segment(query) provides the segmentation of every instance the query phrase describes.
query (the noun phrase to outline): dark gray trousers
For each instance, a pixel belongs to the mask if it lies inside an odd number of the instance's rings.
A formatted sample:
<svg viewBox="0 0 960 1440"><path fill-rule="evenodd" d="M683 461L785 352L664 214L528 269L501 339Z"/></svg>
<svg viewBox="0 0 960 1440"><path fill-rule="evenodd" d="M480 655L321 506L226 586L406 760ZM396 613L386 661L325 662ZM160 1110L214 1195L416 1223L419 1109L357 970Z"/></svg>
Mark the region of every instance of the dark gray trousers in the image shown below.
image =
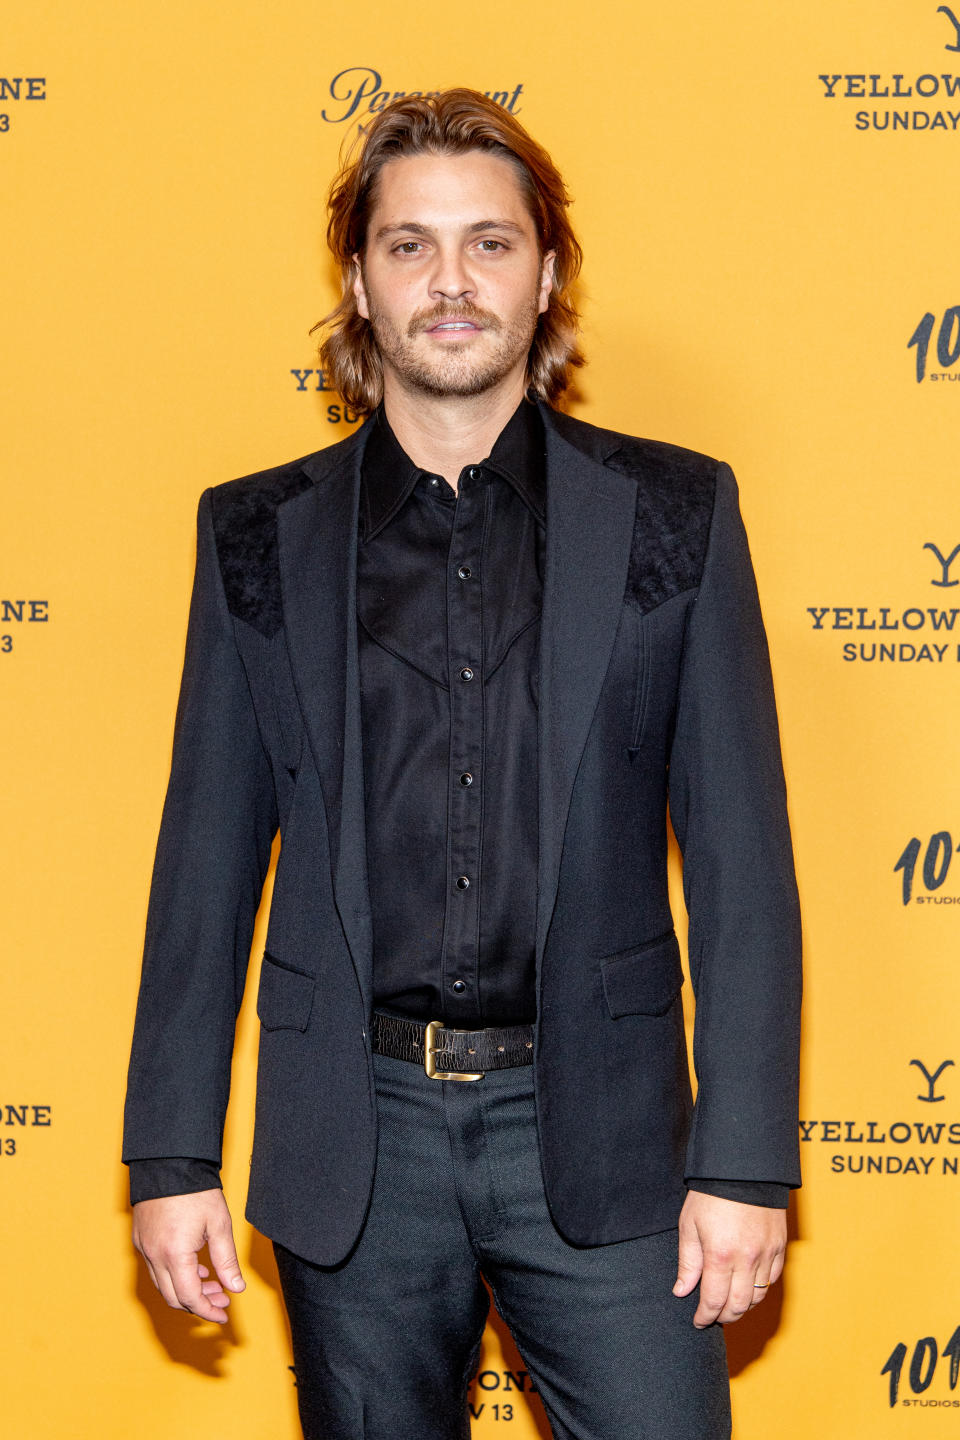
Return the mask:
<svg viewBox="0 0 960 1440"><path fill-rule="evenodd" d="M531 1067L492 1072L473 1083L431 1080L413 1063L375 1056L380 1135L374 1193L363 1231L351 1254L336 1267L316 1267L278 1245L274 1246L291 1329L304 1440L469 1440L467 1387L475 1370L488 1309L484 1276L537 1389L557 1440L723 1440L730 1435L729 1391L722 1326L692 1327L698 1294L680 1300L670 1293L676 1276L677 1231L587 1249L568 1245L557 1232L547 1210L538 1157Z"/></svg>

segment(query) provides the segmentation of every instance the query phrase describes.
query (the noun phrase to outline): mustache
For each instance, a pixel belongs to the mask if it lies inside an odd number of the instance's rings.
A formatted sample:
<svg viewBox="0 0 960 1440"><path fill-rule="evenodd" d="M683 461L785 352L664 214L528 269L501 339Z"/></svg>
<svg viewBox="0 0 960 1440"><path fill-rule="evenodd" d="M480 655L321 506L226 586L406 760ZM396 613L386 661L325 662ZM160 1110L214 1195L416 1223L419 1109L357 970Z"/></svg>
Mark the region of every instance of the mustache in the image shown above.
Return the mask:
<svg viewBox="0 0 960 1440"><path fill-rule="evenodd" d="M414 313L408 324L407 335L411 338L441 322L462 320L470 322L482 328L497 331L502 327L498 317L492 312L484 310L468 301L455 304L451 302L442 302L428 311L420 310Z"/></svg>

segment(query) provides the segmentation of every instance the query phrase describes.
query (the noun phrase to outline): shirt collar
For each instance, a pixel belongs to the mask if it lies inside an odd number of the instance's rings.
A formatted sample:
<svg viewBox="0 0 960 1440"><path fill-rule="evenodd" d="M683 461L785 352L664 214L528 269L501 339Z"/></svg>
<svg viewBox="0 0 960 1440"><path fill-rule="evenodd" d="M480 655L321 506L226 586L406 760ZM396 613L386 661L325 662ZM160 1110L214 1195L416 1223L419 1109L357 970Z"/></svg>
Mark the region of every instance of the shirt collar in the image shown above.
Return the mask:
<svg viewBox="0 0 960 1440"><path fill-rule="evenodd" d="M389 522L410 496L419 478L427 473L416 466L400 445L389 424L382 403L367 422L372 428L363 456L361 480L361 512L363 520L363 541L369 540ZM488 457L478 462L510 483L540 523L545 525L546 509L545 478L545 438L543 422L536 404L524 398L501 432Z"/></svg>

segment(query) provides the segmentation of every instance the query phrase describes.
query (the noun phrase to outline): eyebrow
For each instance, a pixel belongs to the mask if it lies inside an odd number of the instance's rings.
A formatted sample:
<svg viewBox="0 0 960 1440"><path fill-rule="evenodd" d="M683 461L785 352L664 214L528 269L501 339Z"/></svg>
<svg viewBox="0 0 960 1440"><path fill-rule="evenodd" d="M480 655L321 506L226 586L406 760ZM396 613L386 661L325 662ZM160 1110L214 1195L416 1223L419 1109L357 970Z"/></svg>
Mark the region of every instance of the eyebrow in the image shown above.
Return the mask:
<svg viewBox="0 0 960 1440"><path fill-rule="evenodd" d="M502 219L484 219L470 224L467 228L467 233L471 234L493 229L521 235L525 234L523 227L510 220ZM399 233L404 233L427 236L431 233L431 228L417 222L410 221L383 226L376 232L375 239L380 240Z"/></svg>

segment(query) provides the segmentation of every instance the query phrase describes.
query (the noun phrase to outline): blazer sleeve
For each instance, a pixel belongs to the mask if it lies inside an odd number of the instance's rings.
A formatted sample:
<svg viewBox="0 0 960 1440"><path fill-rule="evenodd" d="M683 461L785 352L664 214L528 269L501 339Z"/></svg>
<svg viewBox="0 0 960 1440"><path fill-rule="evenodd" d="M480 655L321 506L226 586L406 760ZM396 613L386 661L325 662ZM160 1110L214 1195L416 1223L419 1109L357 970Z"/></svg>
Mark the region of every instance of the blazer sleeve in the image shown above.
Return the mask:
<svg viewBox="0 0 960 1440"><path fill-rule="evenodd" d="M689 960L695 998L694 1061L698 1087L685 1169L686 1176L799 1185L798 1074L801 979L801 929L777 717L768 650L747 539L740 516L736 481L728 466L720 464L702 580L688 616L669 769L670 814L683 856L684 893L689 915Z"/></svg>
<svg viewBox="0 0 960 1440"><path fill-rule="evenodd" d="M171 770L163 809L149 898L142 969L126 1095L123 1160L183 1155L220 1164L236 1019L243 991L255 919L278 822L271 769L262 744L222 582L213 527L211 490L198 501L197 556L182 678L176 717Z"/></svg>

